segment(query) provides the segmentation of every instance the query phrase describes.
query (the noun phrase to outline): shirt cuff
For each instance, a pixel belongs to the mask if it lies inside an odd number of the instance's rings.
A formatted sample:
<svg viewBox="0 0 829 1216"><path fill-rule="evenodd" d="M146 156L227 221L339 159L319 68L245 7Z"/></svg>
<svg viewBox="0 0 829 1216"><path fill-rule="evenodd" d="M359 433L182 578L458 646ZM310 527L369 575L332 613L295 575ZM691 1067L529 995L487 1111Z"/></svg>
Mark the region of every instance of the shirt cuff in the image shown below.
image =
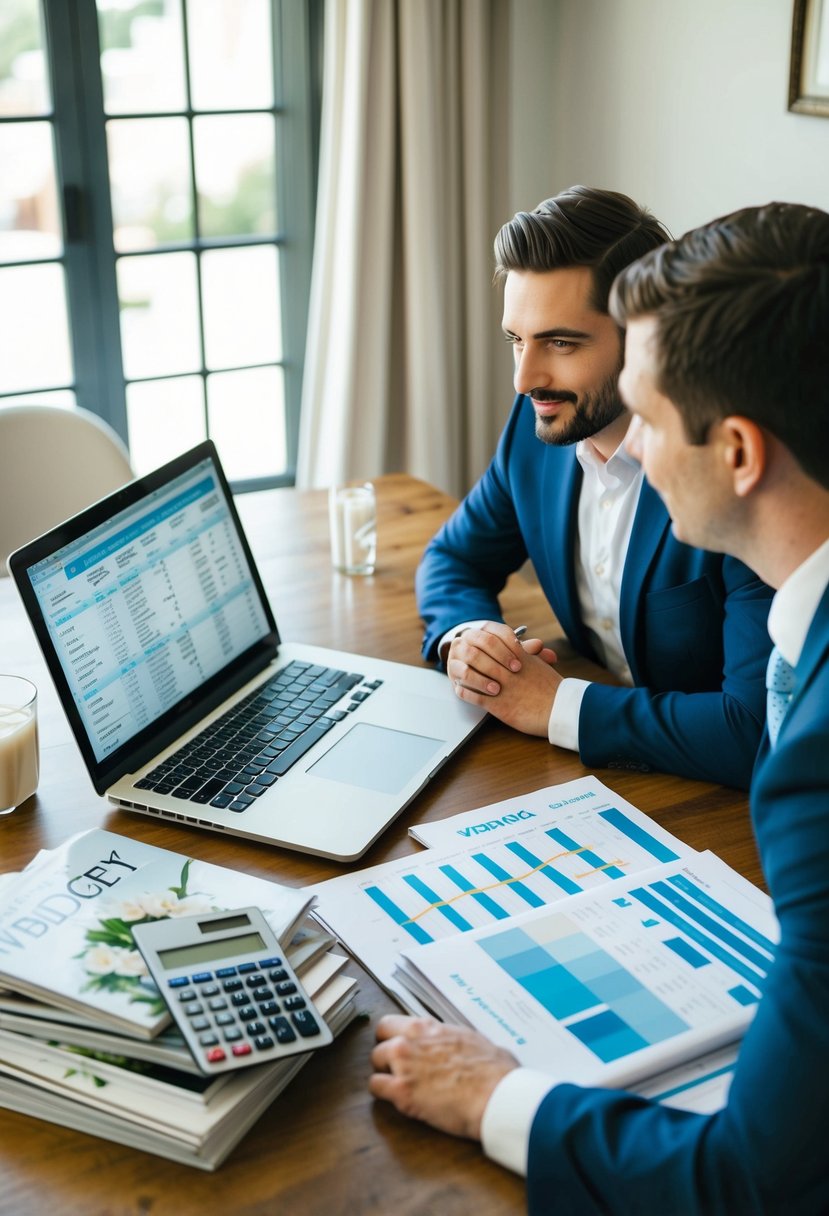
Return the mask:
<svg viewBox="0 0 829 1216"><path fill-rule="evenodd" d="M440 662L445 668L448 655L448 650L451 643L458 634L467 629L479 628L485 624L486 620L471 621L462 622L454 626L443 635L439 642L437 651Z"/></svg>
<svg viewBox="0 0 829 1216"><path fill-rule="evenodd" d="M516 1068L505 1075L495 1088L485 1108L481 1125L481 1144L486 1155L500 1165L522 1176L526 1176L530 1133L535 1116L542 1101L556 1083L549 1075L523 1068Z"/></svg>
<svg viewBox="0 0 829 1216"><path fill-rule="evenodd" d="M582 701L590 682L574 678L566 678L558 685L548 725L548 738L550 743L577 752L579 748L579 720Z"/></svg>

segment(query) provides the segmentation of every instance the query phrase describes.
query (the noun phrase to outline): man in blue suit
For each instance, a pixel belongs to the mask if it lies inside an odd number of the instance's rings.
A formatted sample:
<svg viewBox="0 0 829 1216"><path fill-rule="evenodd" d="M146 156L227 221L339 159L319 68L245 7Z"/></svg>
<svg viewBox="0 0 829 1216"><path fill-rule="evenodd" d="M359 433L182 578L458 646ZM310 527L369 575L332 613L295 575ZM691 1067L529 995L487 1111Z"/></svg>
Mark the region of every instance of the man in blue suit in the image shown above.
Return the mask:
<svg viewBox="0 0 829 1216"><path fill-rule="evenodd" d="M669 237L662 224L624 195L577 186L510 220L495 240L497 273L505 280L503 330L514 351L516 400L491 466L425 551L416 579L419 607L426 626L424 657L443 659L457 694L510 725L578 752L585 766L660 770L747 789L765 717L764 671L769 649L766 623L771 591L738 561L686 545L672 535L667 511L623 445L629 417L618 396L617 382L622 360L622 332L606 311L609 289L618 271ZM556 618L577 651L610 671L620 684L560 678L552 653L537 638L519 642L502 618L497 598L506 580L529 557Z"/></svg>
<svg viewBox="0 0 829 1216"><path fill-rule="evenodd" d="M375 1094L445 1130L481 1139L488 1154L526 1175L530 1213L721 1216L769 1213L809 1216L829 1212L829 1173L825 1145L829 1098L829 563L829 213L793 204L772 204L728 215L648 255L619 276L612 299L613 315L628 328L621 393L637 419L627 442L667 504L678 539L737 555L777 590L768 620L774 646L768 666L768 723L752 778L751 807L758 848L779 921L780 940L758 1009L742 1045L725 1107L709 1116L664 1107L624 1092L574 1086L515 1066L513 1058L477 1035L425 1019L392 1017L380 1020L371 1087Z"/></svg>

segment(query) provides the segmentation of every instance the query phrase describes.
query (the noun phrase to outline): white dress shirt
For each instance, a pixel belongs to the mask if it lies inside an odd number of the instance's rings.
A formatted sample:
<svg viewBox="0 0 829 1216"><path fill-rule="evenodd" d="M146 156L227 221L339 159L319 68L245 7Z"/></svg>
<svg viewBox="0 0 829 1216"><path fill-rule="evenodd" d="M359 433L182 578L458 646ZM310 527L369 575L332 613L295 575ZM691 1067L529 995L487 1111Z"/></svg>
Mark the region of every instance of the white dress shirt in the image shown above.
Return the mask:
<svg viewBox="0 0 829 1216"><path fill-rule="evenodd" d="M631 685L633 680L622 644L620 622L620 592L627 551L643 478L641 467L626 450L623 441L608 461L603 461L590 440L578 442L575 450L583 475L578 507L578 522L575 555L576 581L581 614L597 653L607 668L624 683ZM549 742L577 752L581 703L589 682L568 677L558 687L548 726ZM460 623L445 634L439 645L440 654L463 629L481 626L482 620Z"/></svg>
<svg viewBox="0 0 829 1216"><path fill-rule="evenodd" d="M526 1176L530 1133L536 1113L543 1099L557 1083L552 1076L524 1068L517 1068L505 1076L495 1088L484 1111L481 1132L482 1146L488 1157L519 1174ZM773 599L768 621L770 636L788 662L795 666L799 659L818 604L829 582L829 538L784 582Z"/></svg>
<svg viewBox="0 0 829 1216"><path fill-rule="evenodd" d="M772 601L768 619L768 630L772 640L788 663L794 668L798 663L809 628L820 600L829 582L829 539L793 572L778 590Z"/></svg>

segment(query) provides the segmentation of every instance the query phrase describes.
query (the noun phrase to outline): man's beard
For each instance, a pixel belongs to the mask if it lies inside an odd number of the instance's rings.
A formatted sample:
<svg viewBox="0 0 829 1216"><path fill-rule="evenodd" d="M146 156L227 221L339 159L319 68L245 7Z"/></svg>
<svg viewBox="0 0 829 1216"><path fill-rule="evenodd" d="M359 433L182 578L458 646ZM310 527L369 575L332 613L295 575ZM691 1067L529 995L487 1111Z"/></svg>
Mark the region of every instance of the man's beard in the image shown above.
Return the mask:
<svg viewBox="0 0 829 1216"><path fill-rule="evenodd" d="M560 425L558 417L549 418L536 416L535 431L537 438L545 443L558 446L567 446L592 437L616 420L625 410L618 394L618 371L603 383L595 393L586 393L579 399L576 394L565 391L559 393L539 389L535 394L535 400L573 401L575 408L568 422Z"/></svg>

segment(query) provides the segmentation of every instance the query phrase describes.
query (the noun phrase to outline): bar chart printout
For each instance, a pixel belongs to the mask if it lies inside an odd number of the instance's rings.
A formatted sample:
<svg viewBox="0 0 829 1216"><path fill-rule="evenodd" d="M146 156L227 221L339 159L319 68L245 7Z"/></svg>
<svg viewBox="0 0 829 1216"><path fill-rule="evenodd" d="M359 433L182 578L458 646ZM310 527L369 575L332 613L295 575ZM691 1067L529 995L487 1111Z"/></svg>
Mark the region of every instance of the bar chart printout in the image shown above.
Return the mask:
<svg viewBox="0 0 829 1216"><path fill-rule="evenodd" d="M396 938L423 945L457 933L506 920L515 915L612 882L664 862L675 861L680 855L667 842L617 807L596 809L581 807L557 819L556 826L533 827L514 838L436 858L427 853L412 863L377 868L383 872L361 884L363 893L388 921L387 930L396 929Z"/></svg>
<svg viewBox="0 0 829 1216"><path fill-rule="evenodd" d="M404 951L409 970L424 978L437 999L435 1007L445 1016L455 1012L485 1034L497 1029L525 1063L551 1068L551 1043L558 1044L565 1066L585 1064L589 1078L599 1065L616 1066L639 1053L658 1054L664 1068L673 1062L670 1044L684 1040L705 1049L705 1034L714 1043L739 1038L753 1014L774 956L776 926L769 910L738 891L709 880L703 864L700 878L679 866L665 867L659 878L625 881L618 896L609 891L585 893L559 908L548 908L505 927L477 930L464 945L446 940L419 951Z"/></svg>

